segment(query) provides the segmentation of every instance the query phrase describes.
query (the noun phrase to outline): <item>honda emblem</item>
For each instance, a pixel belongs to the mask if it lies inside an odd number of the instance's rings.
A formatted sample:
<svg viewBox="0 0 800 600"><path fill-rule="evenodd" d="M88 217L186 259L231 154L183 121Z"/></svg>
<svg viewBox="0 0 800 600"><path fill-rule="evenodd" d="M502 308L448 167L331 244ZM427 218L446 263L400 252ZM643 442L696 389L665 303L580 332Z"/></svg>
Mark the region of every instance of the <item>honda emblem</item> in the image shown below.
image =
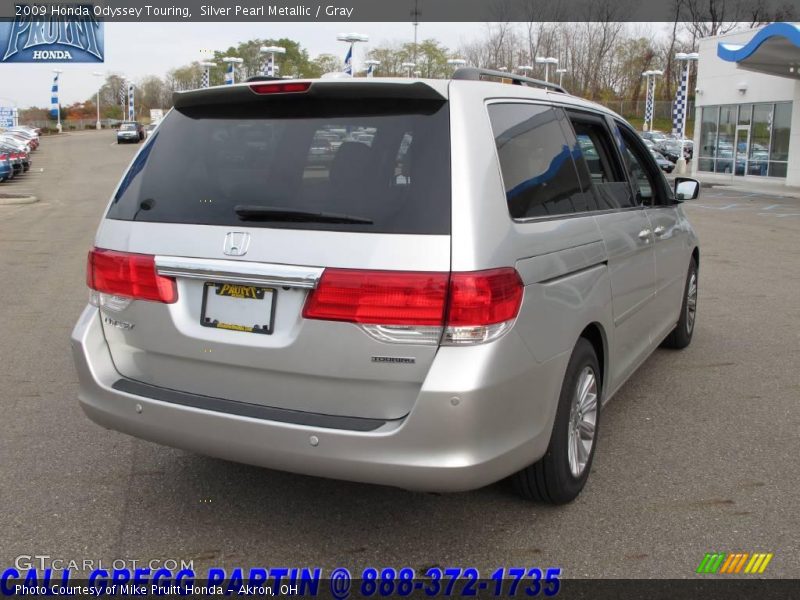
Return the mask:
<svg viewBox="0 0 800 600"><path fill-rule="evenodd" d="M223 250L224 254L231 256L244 256L248 250L250 242L250 234L246 232L228 232L225 238Z"/></svg>

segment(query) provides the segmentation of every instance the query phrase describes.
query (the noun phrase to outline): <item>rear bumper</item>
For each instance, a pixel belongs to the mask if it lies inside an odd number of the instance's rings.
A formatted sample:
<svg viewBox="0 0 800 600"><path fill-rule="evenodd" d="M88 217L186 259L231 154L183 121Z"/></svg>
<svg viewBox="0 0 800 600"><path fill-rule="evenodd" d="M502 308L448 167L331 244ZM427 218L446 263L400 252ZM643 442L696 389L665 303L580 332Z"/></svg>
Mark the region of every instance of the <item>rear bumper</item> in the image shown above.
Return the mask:
<svg viewBox="0 0 800 600"><path fill-rule="evenodd" d="M548 446L558 393L569 356L560 356L539 366L513 331L493 344L468 348L441 348L411 413L401 419L388 421L369 432L275 421L204 409L129 393L113 385L121 379L112 362L96 307L87 307L72 333L72 348L80 383L79 403L89 418L102 426L155 442L229 460L298 473L430 491L458 491L475 489L494 482L538 460Z"/></svg>

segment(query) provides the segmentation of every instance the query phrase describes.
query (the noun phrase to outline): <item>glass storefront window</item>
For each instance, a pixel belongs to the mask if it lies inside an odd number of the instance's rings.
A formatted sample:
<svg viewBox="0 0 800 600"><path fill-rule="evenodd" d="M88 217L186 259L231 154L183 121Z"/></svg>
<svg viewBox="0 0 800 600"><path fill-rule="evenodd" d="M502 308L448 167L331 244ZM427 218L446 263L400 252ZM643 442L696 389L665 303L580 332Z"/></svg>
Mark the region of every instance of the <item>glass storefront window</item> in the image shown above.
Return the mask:
<svg viewBox="0 0 800 600"><path fill-rule="evenodd" d="M703 107L701 115L700 144L697 167L698 171L777 177L786 177L791 127L792 102L783 102ZM739 148L733 148L738 142ZM737 143L737 126L739 134Z"/></svg>
<svg viewBox="0 0 800 600"><path fill-rule="evenodd" d="M751 136L750 159L759 158L763 159L768 157L771 129L773 104L757 104L754 106L753 119L751 126Z"/></svg>
<svg viewBox="0 0 800 600"><path fill-rule="evenodd" d="M787 171L787 162L769 162L769 177L786 177Z"/></svg>
<svg viewBox="0 0 800 600"><path fill-rule="evenodd" d="M789 138L790 134L792 105L789 103L780 103L775 105L772 127L772 133L770 153L770 160L775 161L788 161Z"/></svg>
<svg viewBox="0 0 800 600"><path fill-rule="evenodd" d="M735 106L721 106L719 113L719 121L715 171L718 173L728 173L732 172L733 162L737 107Z"/></svg>
<svg viewBox="0 0 800 600"><path fill-rule="evenodd" d="M719 114L719 107L704 107L702 110L700 140L699 157L714 157L717 143L717 125ZM712 168L702 170L713 170L713 161L707 164L712 164Z"/></svg>
<svg viewBox="0 0 800 600"><path fill-rule="evenodd" d="M739 106L739 112L738 125L749 125L751 121L752 108L752 104L743 104Z"/></svg>

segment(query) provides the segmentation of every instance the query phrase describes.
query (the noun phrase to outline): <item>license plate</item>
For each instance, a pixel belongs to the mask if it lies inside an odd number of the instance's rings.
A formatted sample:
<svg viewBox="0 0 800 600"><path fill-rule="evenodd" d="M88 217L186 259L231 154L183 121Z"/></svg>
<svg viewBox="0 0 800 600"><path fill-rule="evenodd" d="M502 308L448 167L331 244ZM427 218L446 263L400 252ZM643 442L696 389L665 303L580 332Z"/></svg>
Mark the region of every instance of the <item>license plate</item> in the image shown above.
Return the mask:
<svg viewBox="0 0 800 600"><path fill-rule="evenodd" d="M249 285L209 282L204 284L201 314L201 326L237 331L266 334L273 334L274 314L277 293L276 289Z"/></svg>

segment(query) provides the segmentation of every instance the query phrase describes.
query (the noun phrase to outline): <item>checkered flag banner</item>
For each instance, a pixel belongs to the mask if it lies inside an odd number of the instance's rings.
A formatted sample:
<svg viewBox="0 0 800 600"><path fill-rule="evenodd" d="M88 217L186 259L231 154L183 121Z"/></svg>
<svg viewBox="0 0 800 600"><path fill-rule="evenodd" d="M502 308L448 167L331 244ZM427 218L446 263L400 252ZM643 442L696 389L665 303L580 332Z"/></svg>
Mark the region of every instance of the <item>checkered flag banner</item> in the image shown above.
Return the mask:
<svg viewBox="0 0 800 600"><path fill-rule="evenodd" d="M679 134L683 139L684 133L687 98L687 90L689 74L689 61L687 60L681 74L680 84L677 89L675 99L672 108L672 134Z"/></svg>
<svg viewBox="0 0 800 600"><path fill-rule="evenodd" d="M271 53L267 53L264 61L262 67L262 75L269 77L273 77L275 74L275 68L274 55Z"/></svg>
<svg viewBox="0 0 800 600"><path fill-rule="evenodd" d="M124 78L120 83L118 94L119 101L120 105L124 106L126 102L127 98L127 86Z"/></svg>
<svg viewBox="0 0 800 600"><path fill-rule="evenodd" d="M51 87L51 102L50 117L53 119L58 119L59 107L58 89L58 85L59 73L56 73Z"/></svg>
<svg viewBox="0 0 800 600"><path fill-rule="evenodd" d="M647 77L647 92L646 99L645 120L645 124L649 124L652 120L653 116L653 112L655 79L653 76Z"/></svg>
<svg viewBox="0 0 800 600"><path fill-rule="evenodd" d="M129 82L128 87L128 120L133 122L134 118L134 84Z"/></svg>
<svg viewBox="0 0 800 600"><path fill-rule="evenodd" d="M201 79L201 83L200 88L208 88L210 84L210 67L206 66L202 73Z"/></svg>
<svg viewBox="0 0 800 600"><path fill-rule="evenodd" d="M343 72L348 74L353 75L353 64L352 66L353 48L354 44L351 43L345 58L345 60Z"/></svg>

